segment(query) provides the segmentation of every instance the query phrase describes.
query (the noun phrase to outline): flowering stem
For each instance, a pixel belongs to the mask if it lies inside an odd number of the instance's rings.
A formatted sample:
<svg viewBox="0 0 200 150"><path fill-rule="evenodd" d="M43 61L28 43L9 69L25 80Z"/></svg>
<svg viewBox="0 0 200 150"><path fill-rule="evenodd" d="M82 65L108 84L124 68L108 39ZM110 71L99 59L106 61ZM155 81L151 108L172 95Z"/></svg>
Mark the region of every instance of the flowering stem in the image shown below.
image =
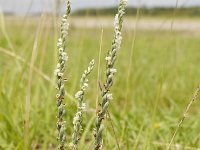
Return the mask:
<svg viewBox="0 0 200 150"><path fill-rule="evenodd" d="M94 144L94 150L98 150L102 149L103 145L103 141L102 136L104 127L102 123L103 120L108 109L109 103L109 101L113 99L111 92L110 94L110 89L113 84L113 79L114 75L117 71L114 67L115 62L117 57L117 53L120 48L121 44L122 37L121 34L123 20L123 16L125 12L125 7L127 3L127 0L120 0L118 11L115 18L115 33L111 49L108 53L106 59L106 82L102 90L102 99L101 108L98 112L96 122L96 127L94 130L94 135L95 139Z"/></svg>
<svg viewBox="0 0 200 150"><path fill-rule="evenodd" d="M73 150L77 150L78 142L80 140L80 136L82 132L83 128L82 130L83 113L83 110L84 112L86 106L84 102L83 104L84 95L86 90L88 86L88 78L87 78L89 74L90 74L94 67L94 60L92 60L89 64L88 68L85 70L81 78L80 83L80 90L75 94L75 98L78 100L77 107L77 112L74 117L73 122L74 128L72 138L72 143L70 144L70 148L71 146Z"/></svg>
<svg viewBox="0 0 200 150"><path fill-rule="evenodd" d="M66 14L63 16L61 24L61 34L59 39L58 40L58 45L57 43L59 55L58 58L58 63L55 72L55 74L57 78L57 86L58 92L56 96L57 100L58 115L57 116L57 123L58 139L60 144L58 149L61 150L65 150L66 144L65 146L66 140L66 132L65 134L66 128L66 122L64 121L65 111L65 105L63 102L65 95L65 88L64 90L65 81L66 81L63 76L65 70L65 66L66 62L68 59L67 53L65 52L66 50L66 44L68 33L69 24L68 21L68 17L70 13L71 9L71 4L69 0L67 3L67 7Z"/></svg>

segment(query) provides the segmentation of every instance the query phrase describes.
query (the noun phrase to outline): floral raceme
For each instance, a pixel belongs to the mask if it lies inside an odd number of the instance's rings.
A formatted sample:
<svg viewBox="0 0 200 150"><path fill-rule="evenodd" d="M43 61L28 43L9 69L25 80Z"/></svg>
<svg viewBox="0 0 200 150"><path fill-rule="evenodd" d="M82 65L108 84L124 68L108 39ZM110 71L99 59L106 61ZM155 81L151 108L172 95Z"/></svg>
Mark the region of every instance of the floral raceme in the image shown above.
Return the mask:
<svg viewBox="0 0 200 150"><path fill-rule="evenodd" d="M66 45L68 34L69 23L68 22L68 17L70 13L71 9L70 5L70 1L68 1L67 6L66 14L62 17L61 28L61 34L59 39L58 40L58 45L57 43L58 49L58 63L55 72L55 74L57 78L57 86L58 92L56 96L57 100L57 106L58 110L57 119L58 117L57 123L58 139L60 144L59 145L59 149L61 150L65 150L66 142L66 132L65 134L66 127L66 123L64 119L65 111L65 105L63 102L65 95L65 90L64 85L65 87L65 81L66 81L63 76L64 74L66 62L68 59L68 57L66 51Z"/></svg>
<svg viewBox="0 0 200 150"><path fill-rule="evenodd" d="M122 30L123 16L125 12L125 7L127 3L127 1L125 0L120 0L119 9L118 7L118 12L115 17L115 33L111 49L106 57L106 82L102 90L102 99L101 108L97 116L96 123L96 127L94 130L94 135L95 139L94 144L94 150L97 150L102 149L103 144L102 136L104 127L102 123L103 120L107 111L108 111L109 101L113 99L112 93L110 93L110 89L113 84L113 78L115 74L117 71L114 67L115 62L117 58L117 52L119 51L122 39L121 32Z"/></svg>

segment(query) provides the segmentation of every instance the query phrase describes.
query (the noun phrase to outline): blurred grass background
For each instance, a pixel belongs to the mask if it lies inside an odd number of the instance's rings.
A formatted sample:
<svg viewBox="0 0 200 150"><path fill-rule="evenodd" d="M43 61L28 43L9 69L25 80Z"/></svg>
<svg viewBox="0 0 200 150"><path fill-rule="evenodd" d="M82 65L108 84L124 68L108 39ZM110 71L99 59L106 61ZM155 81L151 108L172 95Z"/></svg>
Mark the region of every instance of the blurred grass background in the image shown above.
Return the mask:
<svg viewBox="0 0 200 150"><path fill-rule="evenodd" d="M111 102L109 110L118 142L122 150L143 149L165 149L170 140L179 120L195 89L200 82L200 77L199 62L200 58L199 31L183 31L158 28L153 30L137 28L133 29L135 22L131 22L132 28L124 28L122 46L118 56L117 65L118 70L112 90L114 95L114 100ZM19 150L23 149L25 140L29 142L29 149L55 149L56 141L56 95L54 74L53 74L57 61L57 49L56 47L60 20L44 14L39 17L1 17L0 46L0 134L0 149L5 150ZM100 42L102 32L102 28L96 27L89 28L83 24L78 26L71 24L68 42L68 50L69 60L67 65L66 76L69 80L66 85L66 89L68 93L66 97L67 109L67 139L70 141L72 130L72 119L76 109L76 103L73 97L78 88L80 76L90 60L93 58L98 62ZM184 122L175 139L172 149L177 149L177 145L181 149L196 149L200 147L199 126L200 122L199 115L199 104L196 102L191 111L188 119ZM93 138L92 131L95 121L95 109L97 70L97 64L94 71L90 78L90 83L88 92L86 96L87 110L84 117L84 131L81 142L80 149L91 149ZM33 51L36 52L32 77L30 99L30 114L28 139L24 138L24 132L25 104L27 93L27 87L29 79L29 70ZM105 56L110 47L113 36L113 30L112 26L103 28L103 33L100 78L100 83L103 84L105 71ZM106 150L113 149L117 149L116 139L114 135L110 120L106 117L105 122L106 125L104 145ZM136 19L133 16L125 17L125 23L127 19ZM89 16L84 16L86 22L91 19ZM133 58L130 54L133 49ZM78 18L74 16L71 21ZM132 64L129 69L130 60ZM101 20L104 17L98 16ZM128 75L130 70L130 80Z"/></svg>

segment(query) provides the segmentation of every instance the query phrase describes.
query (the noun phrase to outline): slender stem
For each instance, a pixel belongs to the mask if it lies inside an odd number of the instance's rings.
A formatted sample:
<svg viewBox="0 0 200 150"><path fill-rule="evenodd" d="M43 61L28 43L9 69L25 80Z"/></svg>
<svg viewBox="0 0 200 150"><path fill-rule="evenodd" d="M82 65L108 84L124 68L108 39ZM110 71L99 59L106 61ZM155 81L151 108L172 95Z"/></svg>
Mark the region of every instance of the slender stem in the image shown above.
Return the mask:
<svg viewBox="0 0 200 150"><path fill-rule="evenodd" d="M178 124L176 129L170 141L170 145L169 143L167 150L169 150L171 146L178 131L178 129L179 129L186 118L189 111L192 105L198 97L198 96L200 92L200 84L197 89L190 102L187 106L187 107L184 113L183 114L183 115L179 123Z"/></svg>
<svg viewBox="0 0 200 150"><path fill-rule="evenodd" d="M100 70L101 64L100 66L101 62L101 56L102 48L103 34L103 30L102 28L101 35L100 46L99 51L99 55L98 66L97 81L97 85L96 100L96 114L98 114L98 110L99 96L99 82L100 74Z"/></svg>

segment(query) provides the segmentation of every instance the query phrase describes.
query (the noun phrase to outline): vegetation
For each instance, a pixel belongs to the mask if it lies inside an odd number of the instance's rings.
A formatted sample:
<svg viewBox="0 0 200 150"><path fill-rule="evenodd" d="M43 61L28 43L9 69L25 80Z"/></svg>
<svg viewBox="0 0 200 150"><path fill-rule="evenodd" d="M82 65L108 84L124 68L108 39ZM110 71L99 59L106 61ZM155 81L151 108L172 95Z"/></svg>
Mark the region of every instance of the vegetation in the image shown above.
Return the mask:
<svg viewBox="0 0 200 150"><path fill-rule="evenodd" d="M63 15L61 25L61 30L60 37L59 37L57 45L58 49L58 63L55 72L55 74L57 78L57 84L56 88L58 89L58 93L56 94L57 102L57 106L58 110L57 117L58 118L57 123L58 139L60 143L59 148L59 150L65 150L66 144L66 126L65 115L66 113L64 101L65 97L65 84L66 80L64 77L65 70L66 64L67 59L68 61L68 56L66 52L66 46L68 34L69 24L68 18L71 10L71 4L69 0L67 3L67 7L65 15Z"/></svg>
<svg viewBox="0 0 200 150"><path fill-rule="evenodd" d="M118 54L118 61L116 61L117 75L115 79L115 86L112 87L113 99L109 108L109 115L105 115L103 136L105 149L118 149L118 144L121 149L167 149L178 123L185 109L187 114L184 113L184 120L172 142L171 149L179 148L182 149L196 149L200 147L199 128L200 121L199 116L199 108L197 93L191 101L193 105L189 105L190 110L186 109L192 94L200 82L199 75L200 77L199 62L200 58L199 51L199 33L190 31L186 32L181 31L147 30L133 30L125 27L122 34L124 38L122 42L121 49ZM0 44L0 121L0 149L12 150L14 149L19 150L24 149L25 144L29 149L55 149L57 146L55 127L57 112L55 97L56 93L55 87L56 79L52 71L57 65L57 24L48 17L44 15L39 20L31 17L32 23L22 22L19 17L15 20L5 20L1 17ZM90 75L90 85L86 94L85 92L85 101L87 108L82 123L83 130L82 137L79 141L79 149L92 149L94 142L92 131L95 128L96 108L95 100L97 95L96 81L99 76L98 86L103 84L105 72L105 57L112 41L113 35L113 29L107 28L103 30L98 28L76 28L74 27L70 29L67 50L69 57L68 64L66 69L68 82L67 83L67 89L65 94L67 106L67 114L65 118L67 123L66 134L66 141L71 141L71 136L74 132L72 119L77 111L77 101L73 96L79 88L79 79L83 69L87 65L91 58L98 60L100 52L98 45L101 43L102 54L100 56L101 63L100 68L94 68L92 77ZM25 138L23 138L26 125L29 129ZM129 54L133 49L133 56ZM28 111L29 113L29 119L26 117ZM102 43L100 41L102 35ZM30 97L27 97L28 92Z"/></svg>
<svg viewBox="0 0 200 150"><path fill-rule="evenodd" d="M174 10L174 8L172 7L157 7L153 8L141 7L140 10L140 12L142 16L161 17L165 16L171 17L172 13ZM73 13L74 16L83 16L87 15L92 16L109 16L114 15L117 9L118 8L114 8L110 7L112 8L93 9L85 9L79 10ZM196 6L198 7L183 7L179 8L176 12L176 16L179 17L199 17L200 15L200 7ZM137 8L135 7L130 7L126 9L126 15L129 16L134 16L137 12Z"/></svg>
<svg viewBox="0 0 200 150"><path fill-rule="evenodd" d="M125 8L127 4L127 1L125 0L121 0L119 5L118 12L115 17L115 27L114 32L115 30L114 36L114 40L113 38L111 49L109 50L107 55L105 59L106 61L106 81L102 88L101 89L101 94L102 100L100 103L100 108L101 109L97 108L98 109L94 131L94 136L95 140L94 145L94 150L99 150L103 148L103 134L104 126L102 122L108 112L108 109L110 101L113 99L112 93L110 91L114 81L114 75L116 74L117 70L116 70L114 65L115 65L117 58L117 54L121 47L122 35L123 17L125 12Z"/></svg>
<svg viewBox="0 0 200 150"><path fill-rule="evenodd" d="M80 89L75 95L76 100L77 98L77 111L74 117L73 122L74 127L73 130L72 139L72 143L70 143L70 148L71 146L73 150L77 150L79 140L80 140L83 129L82 125L83 121L83 111L86 111L86 103L83 102L84 98L85 92L88 86L88 76L92 71L94 67L94 60L92 60L89 64L88 68L85 70L81 78L80 83Z"/></svg>

